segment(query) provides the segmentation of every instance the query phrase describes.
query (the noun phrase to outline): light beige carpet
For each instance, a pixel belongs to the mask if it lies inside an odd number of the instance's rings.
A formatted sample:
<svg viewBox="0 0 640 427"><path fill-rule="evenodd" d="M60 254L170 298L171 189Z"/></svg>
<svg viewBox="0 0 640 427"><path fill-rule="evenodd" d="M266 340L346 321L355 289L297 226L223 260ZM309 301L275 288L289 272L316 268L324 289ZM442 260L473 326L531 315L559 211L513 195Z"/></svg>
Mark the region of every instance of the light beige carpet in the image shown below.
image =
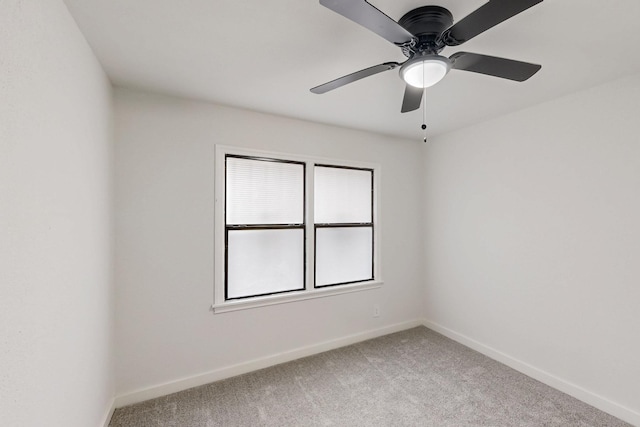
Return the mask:
<svg viewBox="0 0 640 427"><path fill-rule="evenodd" d="M115 410L110 427L273 426L518 426L629 426L624 422L513 370L424 327L419 327L306 358Z"/></svg>

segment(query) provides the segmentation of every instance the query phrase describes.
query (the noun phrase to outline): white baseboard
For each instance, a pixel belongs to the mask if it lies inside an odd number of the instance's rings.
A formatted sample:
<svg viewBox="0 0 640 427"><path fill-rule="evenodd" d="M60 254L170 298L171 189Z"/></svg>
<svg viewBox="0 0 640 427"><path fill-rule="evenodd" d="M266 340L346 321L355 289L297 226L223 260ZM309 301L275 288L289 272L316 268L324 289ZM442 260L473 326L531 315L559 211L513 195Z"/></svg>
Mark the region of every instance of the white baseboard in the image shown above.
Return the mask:
<svg viewBox="0 0 640 427"><path fill-rule="evenodd" d="M115 398L115 407L117 408L170 394L224 379L254 371L338 348L385 335L423 325L422 320L415 320L387 326L304 347L299 348L238 364L225 367L197 375L134 391L120 395Z"/></svg>
<svg viewBox="0 0 640 427"><path fill-rule="evenodd" d="M115 400L113 397L110 401L106 411L103 417L102 422L98 425L101 427L108 427L116 407L115 404Z"/></svg>
<svg viewBox="0 0 640 427"><path fill-rule="evenodd" d="M640 426L640 413L623 406L604 397L587 390L579 386L515 358L484 344L432 321L425 319L423 325L447 337L502 363L524 374L571 396L633 425Z"/></svg>

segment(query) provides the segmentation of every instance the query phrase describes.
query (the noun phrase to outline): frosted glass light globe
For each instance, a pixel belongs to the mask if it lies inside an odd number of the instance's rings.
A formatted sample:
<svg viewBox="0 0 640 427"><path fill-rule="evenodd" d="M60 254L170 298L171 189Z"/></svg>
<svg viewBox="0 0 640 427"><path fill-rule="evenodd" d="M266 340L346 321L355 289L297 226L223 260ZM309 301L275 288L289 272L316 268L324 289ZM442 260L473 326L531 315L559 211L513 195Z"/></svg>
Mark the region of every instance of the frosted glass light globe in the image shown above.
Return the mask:
<svg viewBox="0 0 640 427"><path fill-rule="evenodd" d="M434 85L444 78L450 68L450 61L445 57L437 55L425 55L412 58L404 64L400 69L400 75L407 84L419 88L426 88Z"/></svg>

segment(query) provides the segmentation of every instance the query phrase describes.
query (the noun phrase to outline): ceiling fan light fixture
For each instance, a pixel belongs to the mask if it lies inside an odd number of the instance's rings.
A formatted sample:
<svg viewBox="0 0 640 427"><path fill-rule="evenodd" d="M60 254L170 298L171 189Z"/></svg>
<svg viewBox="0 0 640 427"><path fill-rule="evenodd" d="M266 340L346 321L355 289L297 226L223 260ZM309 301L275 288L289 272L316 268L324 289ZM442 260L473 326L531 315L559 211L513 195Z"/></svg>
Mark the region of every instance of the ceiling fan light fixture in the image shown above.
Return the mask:
<svg viewBox="0 0 640 427"><path fill-rule="evenodd" d="M408 84L417 88L425 88L433 86L445 77L451 67L451 63L449 59L443 56L437 55L427 55L423 56L416 56L404 63L400 69L400 74L403 80Z"/></svg>

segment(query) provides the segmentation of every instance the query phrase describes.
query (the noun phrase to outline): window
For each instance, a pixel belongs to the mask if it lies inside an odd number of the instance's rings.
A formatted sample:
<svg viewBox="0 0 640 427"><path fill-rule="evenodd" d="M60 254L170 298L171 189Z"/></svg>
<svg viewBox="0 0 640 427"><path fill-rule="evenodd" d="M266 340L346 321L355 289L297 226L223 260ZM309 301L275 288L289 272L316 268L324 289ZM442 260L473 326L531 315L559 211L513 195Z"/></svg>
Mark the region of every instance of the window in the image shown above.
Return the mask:
<svg viewBox="0 0 640 427"><path fill-rule="evenodd" d="M216 150L215 270L214 311L219 312L373 288L381 286L377 246L376 182L379 172L376 165L304 157L218 146Z"/></svg>
<svg viewBox="0 0 640 427"><path fill-rule="evenodd" d="M316 165L314 169L314 199L315 245L315 287L321 287L373 280L374 276L373 259L374 244L373 235L373 170L325 165Z"/></svg>
<svg viewBox="0 0 640 427"><path fill-rule="evenodd" d="M304 178L305 164L265 158L250 158L227 155L225 163L226 170L225 213L226 268L225 281L225 300L253 297L305 289L304 266L305 259L304 252L305 231L304 224Z"/></svg>

